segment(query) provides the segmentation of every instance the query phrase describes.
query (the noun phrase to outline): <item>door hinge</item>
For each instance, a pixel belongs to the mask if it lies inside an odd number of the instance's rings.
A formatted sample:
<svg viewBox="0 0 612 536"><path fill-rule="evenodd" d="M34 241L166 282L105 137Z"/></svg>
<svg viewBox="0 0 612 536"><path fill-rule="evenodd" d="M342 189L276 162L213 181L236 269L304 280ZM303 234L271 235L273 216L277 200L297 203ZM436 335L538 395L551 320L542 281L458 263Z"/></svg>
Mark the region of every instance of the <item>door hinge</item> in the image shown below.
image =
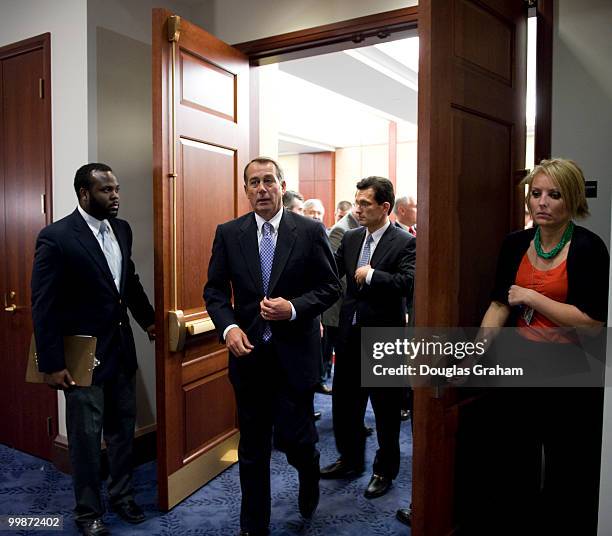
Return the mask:
<svg viewBox="0 0 612 536"><path fill-rule="evenodd" d="M47 417L47 433L49 437L53 437L53 418L51 417Z"/></svg>
<svg viewBox="0 0 612 536"><path fill-rule="evenodd" d="M181 28L180 27L181 18L177 15L173 15L168 18L167 25L168 29L168 33L167 37L169 42L179 42Z"/></svg>
<svg viewBox="0 0 612 536"><path fill-rule="evenodd" d="M46 214L46 194L44 193L42 194L41 195L41 211L43 215Z"/></svg>
<svg viewBox="0 0 612 536"><path fill-rule="evenodd" d="M43 78L39 78L39 97L40 99L44 99L44 80Z"/></svg>

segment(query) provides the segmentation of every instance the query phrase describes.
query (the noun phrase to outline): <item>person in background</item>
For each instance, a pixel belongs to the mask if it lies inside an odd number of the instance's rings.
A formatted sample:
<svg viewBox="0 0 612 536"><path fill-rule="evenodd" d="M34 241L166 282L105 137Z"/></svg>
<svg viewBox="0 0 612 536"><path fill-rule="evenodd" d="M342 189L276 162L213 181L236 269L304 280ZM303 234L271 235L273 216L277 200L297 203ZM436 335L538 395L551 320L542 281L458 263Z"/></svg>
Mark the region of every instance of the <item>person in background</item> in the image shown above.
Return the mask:
<svg viewBox="0 0 612 536"><path fill-rule="evenodd" d="M126 521L135 524L145 521L145 515L133 499L132 476L132 453L136 416L135 373L137 366L136 349L127 309L153 341L155 336L154 312L136 273L132 257L132 232L128 223L118 218L119 204L119 184L111 168L102 163L90 163L78 169L73 183L78 200L77 209L66 217L44 228L37 238L32 277L32 315L40 371L44 373L47 385L64 391L66 403L66 424L76 504L73 517L81 534L99 536L109 533L102 519L104 508L100 493L101 453L102 432L106 443L110 475L108 486L110 508ZM97 337L96 358L100 361L93 371L92 386L80 386L75 383L65 365L63 336L76 334Z"/></svg>
<svg viewBox="0 0 612 536"><path fill-rule="evenodd" d="M349 201L341 201L336 205L335 217L335 221L338 222L349 212L351 211L353 204Z"/></svg>
<svg viewBox="0 0 612 536"><path fill-rule="evenodd" d="M283 208L281 200L286 186L280 166L270 158L260 157L251 161L244 169L244 191L254 211L217 227L204 294L207 309L219 335L229 349L229 377L235 393L240 431L238 454L242 498L240 519L242 535L260 536L268 534L271 510L270 461L272 444L286 454L288 463L297 469L299 482L298 507L303 517L308 518L314 514L319 502L319 453L315 447L318 437L313 417L314 388L320 377L321 338L319 329L321 313L338 299L341 289L332 253L323 226Z"/></svg>
<svg viewBox="0 0 612 536"><path fill-rule="evenodd" d="M322 202L318 199L307 199L304 204L304 216L322 223L322 221L325 211ZM315 392L321 394L328 395L332 395L332 390L325 382L325 371L326 371L323 360L323 353L320 360L320 380L315 388ZM318 420L322 414L319 411L315 411L315 419ZM321 323L321 336L324 336L323 326Z"/></svg>
<svg viewBox="0 0 612 536"><path fill-rule="evenodd" d="M322 322L324 330L323 343L323 368L325 376L331 377L332 360L337 338L340 309L346 288L346 279L344 276L341 280L343 290L342 297L331 307L322 314ZM339 221L331 229L328 236L331 248L334 253L338 250L343 236L348 230L358 228L360 225L355 216L356 210L355 206L351 204L351 210Z"/></svg>
<svg viewBox="0 0 612 536"><path fill-rule="evenodd" d="M298 192L290 190L286 190L282 197L282 201L284 208L292 212L297 213L303 215L304 197Z"/></svg>
<svg viewBox="0 0 612 536"><path fill-rule="evenodd" d="M355 204L357 218L362 227L347 231L344 235L335 257L340 277L346 274L347 290L341 307L333 389L333 421L336 444L340 457L335 461L321 470L321 477L326 479L355 478L364 471L365 446L366 437L363 433L363 419L369 397L375 414L378 448L373 466L373 473L364 495L368 498L379 497L387 493L399 471L400 453L399 445L401 393L399 388L361 388L361 327L403 327L406 323L405 298L413 289L415 254L415 238L390 223L389 216L394 205L393 185L388 179L372 176L358 182Z"/></svg>
<svg viewBox="0 0 612 536"><path fill-rule="evenodd" d="M416 199L412 196L405 196L397 198L393 209L396 219L396 225L411 233L414 236L416 236L417 212L417 204Z"/></svg>
<svg viewBox="0 0 612 536"><path fill-rule="evenodd" d="M325 214L325 209L321 199L312 198L308 199L304 202L303 212L304 216L308 217L315 220L322 222Z"/></svg>

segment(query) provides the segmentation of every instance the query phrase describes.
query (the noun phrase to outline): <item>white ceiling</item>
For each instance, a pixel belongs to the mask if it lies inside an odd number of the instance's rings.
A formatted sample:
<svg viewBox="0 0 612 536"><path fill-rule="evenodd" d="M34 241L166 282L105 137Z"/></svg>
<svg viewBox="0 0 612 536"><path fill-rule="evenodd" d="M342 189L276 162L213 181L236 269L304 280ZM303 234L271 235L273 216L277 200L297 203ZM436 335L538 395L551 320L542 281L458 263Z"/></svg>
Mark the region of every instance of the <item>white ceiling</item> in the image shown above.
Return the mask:
<svg viewBox="0 0 612 536"><path fill-rule="evenodd" d="M390 120L398 124L398 141L416 140L416 118L418 69L418 37L376 45L289 61L262 67L270 71L262 80L261 94L266 96L266 84L272 84L268 88L275 102L266 104L265 109L274 111L280 136L279 154L320 151L343 147L387 143Z"/></svg>

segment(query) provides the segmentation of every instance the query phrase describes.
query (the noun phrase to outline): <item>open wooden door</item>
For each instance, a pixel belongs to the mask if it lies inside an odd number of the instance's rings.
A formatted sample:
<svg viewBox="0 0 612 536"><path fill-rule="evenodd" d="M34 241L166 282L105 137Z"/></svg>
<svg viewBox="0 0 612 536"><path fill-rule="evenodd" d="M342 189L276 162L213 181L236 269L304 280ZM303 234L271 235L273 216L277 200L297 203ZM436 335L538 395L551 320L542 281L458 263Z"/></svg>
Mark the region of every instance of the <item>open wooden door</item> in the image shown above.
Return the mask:
<svg viewBox="0 0 612 536"><path fill-rule="evenodd" d="M158 464L159 507L168 510L237 460L238 434L233 393L227 374L228 355L225 346L221 345L204 308L202 296L216 225L247 211L242 190L242 170L248 159L248 86L249 62L244 55L196 26L165 10L155 9L153 13L153 129L154 151L155 289L157 338L156 345Z"/></svg>
<svg viewBox="0 0 612 536"><path fill-rule="evenodd" d="M36 238L41 229L51 221L51 163L52 147L51 122L51 34L45 34L0 48L0 290L3 309L0 313L0 364L4 379L0 395L0 442L38 457L51 460L53 451L53 440L57 433L57 392L43 385L25 383L25 374L32 327L30 286Z"/></svg>
<svg viewBox="0 0 612 536"><path fill-rule="evenodd" d="M512 229L519 228L523 210L522 197L516 185L522 177L525 149L526 40L527 5L519 0L420 0L418 29L420 45L419 87L418 192L419 196L415 318L418 326L478 326L488 304L498 252L503 238ZM458 390L417 389L415 395L415 418L413 472L413 535L479 534L478 520L486 513L486 499L493 497L503 483L498 474L506 460L494 450L500 446L494 430L495 414L491 393ZM511 516L513 504L506 505ZM487 534L500 534L491 528Z"/></svg>

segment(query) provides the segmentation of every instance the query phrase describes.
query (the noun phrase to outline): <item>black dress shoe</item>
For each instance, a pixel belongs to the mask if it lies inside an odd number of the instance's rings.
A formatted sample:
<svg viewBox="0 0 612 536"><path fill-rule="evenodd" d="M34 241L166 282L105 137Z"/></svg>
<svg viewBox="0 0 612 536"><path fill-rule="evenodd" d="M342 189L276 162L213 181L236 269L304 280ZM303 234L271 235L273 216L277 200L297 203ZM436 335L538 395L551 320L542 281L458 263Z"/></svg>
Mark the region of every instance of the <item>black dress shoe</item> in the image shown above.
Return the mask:
<svg viewBox="0 0 612 536"><path fill-rule="evenodd" d="M319 477L320 479L318 464L312 471L303 471L299 473L299 487L298 504L301 515L305 518L311 518L318 506L320 494L319 487Z"/></svg>
<svg viewBox="0 0 612 536"><path fill-rule="evenodd" d="M350 465L343 461L341 457L338 460L320 470L320 478L325 479L354 478L359 476L363 473L364 469L363 465L359 466Z"/></svg>
<svg viewBox="0 0 612 536"><path fill-rule="evenodd" d="M321 382L315 387L315 392L321 394L327 395L331 395L332 393L332 388L328 387L325 383Z"/></svg>
<svg viewBox="0 0 612 536"><path fill-rule="evenodd" d="M313 413L313 417L315 421L316 421L320 420L322 415L320 411L316 411Z"/></svg>
<svg viewBox="0 0 612 536"><path fill-rule="evenodd" d="M365 498L376 498L382 496L387 493L390 488L392 484L392 479L379 475L373 474L364 494Z"/></svg>
<svg viewBox="0 0 612 536"><path fill-rule="evenodd" d="M76 523L80 533L86 536L106 536L111 534L104 523L101 518L97 518L97 519L78 521Z"/></svg>
<svg viewBox="0 0 612 536"><path fill-rule="evenodd" d="M267 536L270 532L267 530L253 531L240 529L239 536Z"/></svg>
<svg viewBox="0 0 612 536"><path fill-rule="evenodd" d="M130 499L130 500L118 503L111 506L111 510L118 514L121 518L129 523L133 524L137 524L141 523L145 520L145 516L142 510L135 502L136 501Z"/></svg>
<svg viewBox="0 0 612 536"><path fill-rule="evenodd" d="M405 409L401 409L403 410L400 410L400 417L401 421L405 421L409 419L410 415L410 410Z"/></svg>
<svg viewBox="0 0 612 536"><path fill-rule="evenodd" d="M411 509L407 508L403 508L405 509L398 509L396 513L396 517L399 521L408 526L411 526Z"/></svg>

